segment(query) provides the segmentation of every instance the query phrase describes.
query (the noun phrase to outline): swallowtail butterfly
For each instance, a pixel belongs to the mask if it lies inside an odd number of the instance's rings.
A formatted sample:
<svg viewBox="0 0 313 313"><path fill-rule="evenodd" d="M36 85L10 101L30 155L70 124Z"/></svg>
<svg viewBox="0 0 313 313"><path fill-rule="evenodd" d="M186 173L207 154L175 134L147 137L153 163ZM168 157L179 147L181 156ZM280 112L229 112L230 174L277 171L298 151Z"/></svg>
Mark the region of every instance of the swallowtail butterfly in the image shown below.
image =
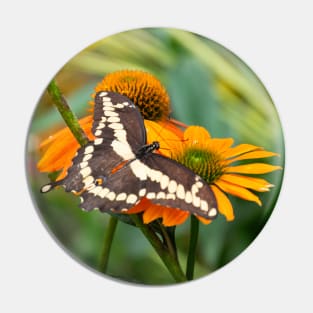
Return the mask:
<svg viewBox="0 0 313 313"><path fill-rule="evenodd" d="M48 192L57 186L62 185L66 191L79 195L81 200L80 207L84 210L90 211L96 208L103 212L112 211L116 213L126 212L144 197L148 198L152 203L184 210L207 219L214 219L218 213L216 200L212 191L208 184L191 170L173 160L156 153L155 150L159 149L159 143L154 141L151 145L146 143L146 132L143 119L138 109L128 98L117 93L100 91L95 95L94 117L92 131L95 137L95 141L90 141L84 146L79 148L68 171L67 176L62 180L44 185L41 189L42 193Z"/></svg>

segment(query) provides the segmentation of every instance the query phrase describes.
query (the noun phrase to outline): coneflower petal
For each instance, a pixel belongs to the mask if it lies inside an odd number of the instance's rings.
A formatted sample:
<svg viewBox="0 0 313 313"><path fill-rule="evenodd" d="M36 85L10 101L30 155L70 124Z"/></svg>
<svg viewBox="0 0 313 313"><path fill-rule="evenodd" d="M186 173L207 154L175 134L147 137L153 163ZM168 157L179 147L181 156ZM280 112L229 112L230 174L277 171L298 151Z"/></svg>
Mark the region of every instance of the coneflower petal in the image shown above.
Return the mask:
<svg viewBox="0 0 313 313"><path fill-rule="evenodd" d="M220 178L224 181L234 184L260 192L270 191L269 190L269 188L275 186L263 179L248 176L244 176L236 174L225 174Z"/></svg>
<svg viewBox="0 0 313 313"><path fill-rule="evenodd" d="M218 209L221 214L225 216L227 221L230 221L234 220L234 212L233 207L230 201L226 195L217 187L213 185L211 185L212 190L216 198Z"/></svg>
<svg viewBox="0 0 313 313"><path fill-rule="evenodd" d="M222 180L221 178L218 182L215 182L216 187L217 186L225 192L235 196L243 199L246 200L255 202L260 206L262 205L261 200L254 194L245 188Z"/></svg>
<svg viewBox="0 0 313 313"><path fill-rule="evenodd" d="M264 163L251 163L253 164L249 164L234 166L230 166L225 169L225 172L230 173L234 173L253 174L262 174L271 172L276 170L281 169L281 167Z"/></svg>
<svg viewBox="0 0 313 313"><path fill-rule="evenodd" d="M232 163L236 161L249 159L264 158L275 156L279 156L279 154L272 152L264 150L256 150L254 151L245 153L233 158L229 159L228 162L228 163Z"/></svg>

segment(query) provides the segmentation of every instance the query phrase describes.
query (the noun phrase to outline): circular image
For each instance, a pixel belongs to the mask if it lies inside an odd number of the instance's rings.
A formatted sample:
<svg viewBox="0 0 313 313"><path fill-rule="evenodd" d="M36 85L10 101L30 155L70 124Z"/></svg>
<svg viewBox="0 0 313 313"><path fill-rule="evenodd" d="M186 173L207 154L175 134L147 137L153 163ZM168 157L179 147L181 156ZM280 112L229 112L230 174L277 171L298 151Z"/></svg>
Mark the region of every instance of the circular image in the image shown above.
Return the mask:
<svg viewBox="0 0 313 313"><path fill-rule="evenodd" d="M168 285L181 283L204 277L226 265L248 247L264 227L274 208L282 183L284 164L284 143L281 125L275 106L263 85L250 68L234 54L218 43L188 31L165 28L145 28L119 33L94 43L71 59L51 80L39 100L30 123L26 146L26 173L31 194L42 221L54 238L66 252L83 265L100 274L118 281L149 285Z"/></svg>

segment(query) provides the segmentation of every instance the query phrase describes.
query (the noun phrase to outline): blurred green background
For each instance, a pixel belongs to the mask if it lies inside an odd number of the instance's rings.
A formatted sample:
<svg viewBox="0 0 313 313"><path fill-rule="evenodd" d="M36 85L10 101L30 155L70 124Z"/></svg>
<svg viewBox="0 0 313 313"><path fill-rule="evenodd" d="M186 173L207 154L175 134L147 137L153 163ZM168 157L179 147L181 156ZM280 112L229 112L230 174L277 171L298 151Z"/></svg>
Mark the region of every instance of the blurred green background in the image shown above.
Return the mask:
<svg viewBox="0 0 313 313"><path fill-rule="evenodd" d="M248 143L257 145L280 154L279 158L265 159L269 163L284 166L284 144L281 126L278 115L270 97L260 81L247 65L231 52L215 42L192 33L176 29L156 28L148 28L120 33L97 42L73 57L56 75L56 80L71 107L79 118L86 115L93 88L107 73L124 69L139 69L149 72L157 77L167 89L171 99L173 117L187 124L201 125L207 128L213 137L231 137L235 139L235 144ZM97 269L102 249L109 216L98 212L85 213L78 208L79 199L59 189L43 195L38 192L41 186L49 181L47 174L37 172L36 164L40 158L38 147L41 141L58 129L64 127L62 119L45 91L37 104L29 129L26 153L26 171L32 196L41 218L56 241L77 260L93 269ZM275 205L282 184L283 171L277 171L270 174L257 176L263 177L275 185L270 192L259 194L264 206L229 196L234 207L236 219L228 223L222 215L208 226L200 224L200 230L195 271L195 278L199 278L212 272L228 263L246 249L263 228ZM145 284L170 284L175 283L156 253L138 229L125 223L119 223L114 238L107 274L120 280ZM184 224L176 228L176 236L180 262L185 269L187 255L189 232L189 220Z"/></svg>

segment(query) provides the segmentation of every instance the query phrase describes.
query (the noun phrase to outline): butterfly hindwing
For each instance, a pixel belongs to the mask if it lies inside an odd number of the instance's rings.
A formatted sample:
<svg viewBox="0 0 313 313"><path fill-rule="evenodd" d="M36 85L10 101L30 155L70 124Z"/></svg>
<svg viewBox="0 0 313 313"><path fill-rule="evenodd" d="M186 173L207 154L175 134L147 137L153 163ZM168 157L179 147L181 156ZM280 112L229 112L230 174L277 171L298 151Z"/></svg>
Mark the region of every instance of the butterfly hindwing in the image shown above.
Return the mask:
<svg viewBox="0 0 313 313"><path fill-rule="evenodd" d="M102 185L95 186L81 194L81 202L80 206L85 210L91 210L96 208L104 212L112 211L117 212L125 212L139 202L141 198L142 191L144 191L144 183L137 179L137 178L133 173L128 165L125 165L116 172L106 177Z"/></svg>
<svg viewBox="0 0 313 313"><path fill-rule="evenodd" d="M215 197L210 187L204 180L189 169L182 165L170 159L155 153L151 153L141 160L148 168L147 180L146 184L147 192L146 197L153 203L174 208L178 208L209 219L214 219L217 215L217 205Z"/></svg>

